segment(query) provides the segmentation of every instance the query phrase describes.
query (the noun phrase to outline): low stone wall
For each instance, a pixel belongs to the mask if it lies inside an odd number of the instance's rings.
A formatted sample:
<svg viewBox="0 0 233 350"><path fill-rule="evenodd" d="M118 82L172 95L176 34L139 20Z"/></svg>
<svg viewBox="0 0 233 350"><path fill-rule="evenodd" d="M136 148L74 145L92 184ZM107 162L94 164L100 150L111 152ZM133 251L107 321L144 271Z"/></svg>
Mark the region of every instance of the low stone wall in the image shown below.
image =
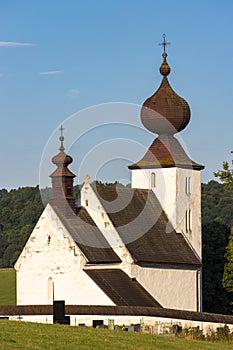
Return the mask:
<svg viewBox="0 0 233 350"><path fill-rule="evenodd" d="M210 329L214 330L227 324L229 327L231 332L233 332L233 316L219 314L203 313L179 310L166 309L149 307L108 306L65 305L65 313L70 316L70 324L73 326L77 326L81 325L92 326L94 320L102 320L105 326L109 325L109 320L116 325L121 326L135 324L141 324L144 329L156 334L167 333L174 326L181 326L183 329L197 327L207 334ZM20 306L0 306L0 317L6 316L10 319L20 320L34 322L49 323L53 323L53 305L22 305Z"/></svg>

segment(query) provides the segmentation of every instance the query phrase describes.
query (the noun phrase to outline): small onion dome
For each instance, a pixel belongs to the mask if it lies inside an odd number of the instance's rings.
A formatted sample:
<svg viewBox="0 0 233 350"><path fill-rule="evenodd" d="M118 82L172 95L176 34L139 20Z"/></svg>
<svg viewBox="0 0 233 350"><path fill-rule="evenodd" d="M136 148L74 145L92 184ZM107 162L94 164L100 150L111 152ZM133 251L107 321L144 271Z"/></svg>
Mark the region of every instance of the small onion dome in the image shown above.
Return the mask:
<svg viewBox="0 0 233 350"><path fill-rule="evenodd" d="M176 133L184 129L188 123L190 119L190 109L188 103L181 97L174 92L170 85L168 81L167 76L170 72L170 68L166 61L167 54L164 51L163 56L164 60L160 68L160 73L164 76L160 86L156 92L144 102L141 111L141 119L144 126L149 130L154 133L160 134L171 135Z"/></svg>
<svg viewBox="0 0 233 350"><path fill-rule="evenodd" d="M64 152L62 151L60 152L52 158L52 162L57 165L62 165L67 166L72 163L73 160L71 156L68 155Z"/></svg>
<svg viewBox="0 0 233 350"><path fill-rule="evenodd" d="M67 155L64 151L62 151L60 152L52 158L52 162L57 165L57 169L49 176L52 177L75 177L75 173L74 175L68 168L68 165L72 163L73 160L71 156Z"/></svg>

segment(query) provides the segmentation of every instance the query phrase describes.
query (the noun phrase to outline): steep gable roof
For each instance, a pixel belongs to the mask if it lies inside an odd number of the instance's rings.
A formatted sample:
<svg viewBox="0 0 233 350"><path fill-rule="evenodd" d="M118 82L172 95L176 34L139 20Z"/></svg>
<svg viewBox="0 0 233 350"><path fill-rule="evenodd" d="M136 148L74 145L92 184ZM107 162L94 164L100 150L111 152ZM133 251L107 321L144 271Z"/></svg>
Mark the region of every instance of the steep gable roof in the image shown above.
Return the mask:
<svg viewBox="0 0 233 350"><path fill-rule="evenodd" d="M98 228L88 213L85 208L81 207L78 210L77 215L66 215L60 211L57 207L53 206L53 208L68 231L78 246L87 258L89 263L120 263L121 259L117 255L111 247Z"/></svg>
<svg viewBox="0 0 233 350"><path fill-rule="evenodd" d="M116 305L122 306L126 305L131 306L141 306L162 307L141 285L140 283L135 280L130 279L128 275L121 270L117 269L89 269L85 271L88 275L104 292Z"/></svg>
<svg viewBox="0 0 233 350"><path fill-rule="evenodd" d="M182 234L176 233L172 227L156 196L152 190L143 189L121 188L115 188L111 186L106 187L98 185L93 188L119 234L123 241L126 245L136 263L178 264L197 266L201 264Z"/></svg>

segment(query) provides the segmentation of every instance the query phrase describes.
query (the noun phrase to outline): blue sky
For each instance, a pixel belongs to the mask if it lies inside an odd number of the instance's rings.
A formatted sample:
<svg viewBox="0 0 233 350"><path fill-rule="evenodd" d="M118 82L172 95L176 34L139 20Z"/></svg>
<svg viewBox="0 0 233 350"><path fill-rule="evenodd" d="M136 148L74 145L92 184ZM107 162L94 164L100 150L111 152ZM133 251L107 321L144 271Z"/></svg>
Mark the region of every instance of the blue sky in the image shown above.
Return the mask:
<svg viewBox="0 0 233 350"><path fill-rule="evenodd" d="M139 105L158 88L161 78L158 70L162 60L162 48L158 45L164 32L171 43L167 50L169 63L172 69L169 79L174 90L188 101L192 112L191 121L181 136L192 158L206 166L202 178L204 182L213 179L213 171L221 168L222 160L230 160L230 152L233 148L232 141L233 117L233 91L232 84L233 70L231 61L233 56L233 2L229 0L216 1L210 0L177 1L133 0L85 0L39 0L0 0L0 97L1 143L0 159L1 163L0 188L15 188L28 185L33 186L39 183L40 161L45 146L52 134L58 137L60 133L54 131L70 116L85 108L109 102L121 102ZM103 180L111 180L121 178L119 167L114 165L105 171L105 165L99 173ZM75 161L71 168L77 174L82 160L78 156L84 153L83 149L74 148L69 150ZM154 135L141 136L146 148L153 141ZM109 133L117 138L119 128ZM96 135L91 135L92 141L100 142ZM70 130L64 130L67 143ZM48 176L54 167L48 163ZM81 116L76 127L81 127L83 121ZM57 153L55 144L50 155ZM99 132L105 134L107 128L102 128ZM129 129L129 138L134 137ZM123 133L127 139L126 129Z"/></svg>

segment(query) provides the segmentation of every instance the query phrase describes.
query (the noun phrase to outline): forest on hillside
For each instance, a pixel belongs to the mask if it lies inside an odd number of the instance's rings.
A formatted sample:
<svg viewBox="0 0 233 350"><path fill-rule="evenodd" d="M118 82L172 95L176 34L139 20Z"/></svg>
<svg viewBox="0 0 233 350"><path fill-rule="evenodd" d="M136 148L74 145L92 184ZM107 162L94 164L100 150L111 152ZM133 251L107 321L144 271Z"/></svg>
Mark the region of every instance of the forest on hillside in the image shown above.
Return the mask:
<svg viewBox="0 0 233 350"><path fill-rule="evenodd" d="M223 273L226 262L225 254L229 239L230 231L230 227L233 227L233 212L232 189L215 181L211 181L206 184L202 184L202 201L203 243L203 309L208 312L225 313L232 314L232 309L233 293L226 292L222 284ZM35 225L43 209L39 187L25 187L8 191L5 189L0 190L0 267L12 267L19 255ZM79 186L75 186L75 193L77 194L79 190ZM109 184L104 185L109 187Z"/></svg>
<svg viewBox="0 0 233 350"><path fill-rule="evenodd" d="M228 314L232 314L232 309L233 293L226 292L223 286L222 280L224 271L224 267L226 263L226 248L228 244L230 235L230 228L233 227L233 209L232 188L213 180L206 184L202 184L202 235L203 257L203 307L204 311Z"/></svg>

